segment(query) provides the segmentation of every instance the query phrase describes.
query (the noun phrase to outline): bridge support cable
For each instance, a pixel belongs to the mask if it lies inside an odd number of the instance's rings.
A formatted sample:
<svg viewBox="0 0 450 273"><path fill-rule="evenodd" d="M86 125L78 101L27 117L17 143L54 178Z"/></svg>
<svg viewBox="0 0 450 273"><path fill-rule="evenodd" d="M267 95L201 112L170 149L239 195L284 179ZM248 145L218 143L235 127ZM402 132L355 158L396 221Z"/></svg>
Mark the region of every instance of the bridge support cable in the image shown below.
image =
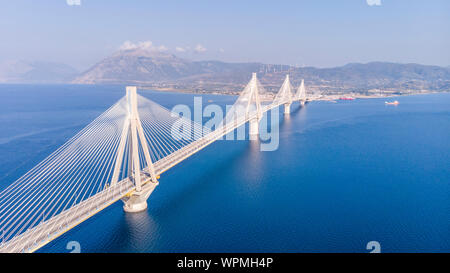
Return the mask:
<svg viewBox="0 0 450 273"><path fill-rule="evenodd" d="M307 99L306 94L306 92L304 84L304 80L302 79L300 86L298 88L296 93L294 97L294 101L298 101L302 104L300 105L304 105Z"/></svg>
<svg viewBox="0 0 450 273"><path fill-rule="evenodd" d="M148 198L158 184L158 173L154 166L155 164L164 160L174 153L195 142L203 137L203 133L207 131L203 126L177 113L173 112L154 102L136 94L136 88L129 88L130 102L130 131L129 144L130 148L128 161L132 162L131 167L134 171L129 174L135 182L137 190L121 199L124 203L124 210L128 212L138 212L146 209ZM117 165L116 169L121 169ZM133 136L133 131L136 132Z"/></svg>
<svg viewBox="0 0 450 273"><path fill-rule="evenodd" d="M291 84L290 83L289 75L286 75L286 77L282 85L273 102L273 106L276 107L280 105L284 104L284 113L289 115L290 111L290 107L293 101L292 88Z"/></svg>
<svg viewBox="0 0 450 273"><path fill-rule="evenodd" d="M228 111L223 122L222 121L222 126L227 126L228 123L236 123L236 120L245 117L245 119L249 121L249 133L252 139L254 136L259 134L259 121L261 120L264 110L261 102L261 98L267 95L267 93L257 78L256 73L253 73L251 79L247 85L241 93L241 94L233 105Z"/></svg>
<svg viewBox="0 0 450 273"><path fill-rule="evenodd" d="M114 193L110 191L104 191L109 185L113 172L115 154L120 143L121 134L126 116L126 99L121 99L115 104L57 150L28 172L21 177L0 193L0 226L4 243L0 248L0 252L14 250L20 251L33 248L34 245L39 245L39 239L50 236L49 231L54 229L63 229L70 217L76 215L76 211L80 209L80 204L84 203L101 193L104 198L108 199ZM19 249L19 238L35 238L32 240L21 240ZM58 222L50 221L59 218ZM45 229L39 228L45 225ZM70 215L65 212L71 211ZM51 222L51 226L47 225Z"/></svg>
<svg viewBox="0 0 450 273"><path fill-rule="evenodd" d="M265 105L260 102L266 93L254 73L251 80L235 103L227 113L221 125L212 131L178 113L173 112L156 103L137 94L136 87L127 87L127 95L115 104L44 160L0 193L0 223L1 239L0 252L33 252L118 200L123 200L125 211L133 212L144 210L147 206L147 199L158 184L159 175L237 128L250 121L250 134L258 134L258 124L264 112L273 108L275 104Z"/></svg>

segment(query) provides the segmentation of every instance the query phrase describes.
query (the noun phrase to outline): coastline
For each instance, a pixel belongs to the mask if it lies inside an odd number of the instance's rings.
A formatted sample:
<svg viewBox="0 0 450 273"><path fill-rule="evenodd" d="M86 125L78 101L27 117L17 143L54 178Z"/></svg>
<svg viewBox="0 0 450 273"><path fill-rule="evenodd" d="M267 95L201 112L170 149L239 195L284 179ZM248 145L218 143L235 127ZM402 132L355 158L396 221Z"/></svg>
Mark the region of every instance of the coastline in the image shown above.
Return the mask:
<svg viewBox="0 0 450 273"><path fill-rule="evenodd" d="M342 97L351 97L357 99L362 99L385 98L390 98L415 95L423 95L440 93L449 92L447 91L439 91L413 92L409 93L399 94L392 94L392 91L388 93L373 94L369 95L354 93L331 94L327 95L315 94L310 94L310 100L323 101L334 101L338 100ZM211 95L239 96L241 92L227 91L222 92L216 91L209 92L207 91L197 91L190 89L163 88L144 87L139 87L144 90L149 90L161 92L182 93L188 94ZM273 97L277 94L273 93Z"/></svg>

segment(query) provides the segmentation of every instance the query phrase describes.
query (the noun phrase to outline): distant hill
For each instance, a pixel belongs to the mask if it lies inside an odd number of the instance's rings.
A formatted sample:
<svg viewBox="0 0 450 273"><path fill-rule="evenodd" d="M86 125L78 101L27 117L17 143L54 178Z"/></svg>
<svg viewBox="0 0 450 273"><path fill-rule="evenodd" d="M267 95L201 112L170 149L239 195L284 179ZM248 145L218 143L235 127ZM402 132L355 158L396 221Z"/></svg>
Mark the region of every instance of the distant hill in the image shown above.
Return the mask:
<svg viewBox="0 0 450 273"><path fill-rule="evenodd" d="M282 83L285 74L290 73L293 85L298 85L301 79L305 79L305 83L309 86L310 90L328 93L356 92L360 93L389 91L394 92L450 91L450 68L415 64L404 64L381 62L373 62L365 64L353 63L344 66L331 68L297 67L257 63L228 63L217 61L190 61L165 52L150 51L141 49L121 50L101 61L77 77L72 83L93 84L132 84L157 88L180 89L215 91L239 91L249 79L252 72L257 72L260 80L269 91L276 91Z"/></svg>
<svg viewBox="0 0 450 273"><path fill-rule="evenodd" d="M65 64L46 62L33 62L17 61L0 64L0 83L65 83L88 84L132 84L147 88L174 90L184 90L202 92L239 92L249 80L252 72L257 72L260 80L266 89L273 92L278 90L286 74L289 74L294 86L298 86L303 78L309 92L328 94L355 93L365 94L382 93L413 93L443 91L450 91L450 67L444 67L414 64L403 64L383 62L359 63L351 63L343 66L331 68L299 67L284 65L253 63L229 63L218 61L190 61L165 52L138 48L129 50L121 50L102 60L81 74L71 67Z"/></svg>
<svg viewBox="0 0 450 273"><path fill-rule="evenodd" d="M79 72L70 66L64 64L51 62L38 62L16 61L9 61L0 64L0 83L65 83L74 79L79 73Z"/></svg>
<svg viewBox="0 0 450 273"><path fill-rule="evenodd" d="M402 92L409 91L450 91L450 69L442 67L416 64L403 64L383 62L372 62L367 64L353 63L341 67L317 69L318 68L299 68L293 73L293 77L302 77L317 85L321 85L323 88L332 90L339 89L345 89L345 91L364 92L372 90L389 90Z"/></svg>
<svg viewBox="0 0 450 273"><path fill-rule="evenodd" d="M147 83L157 83L181 81L190 81L195 79L204 78L217 75L246 73L245 77L247 78L249 71L257 70L258 65L252 64L239 64L227 63L216 61L202 61L196 62L180 58L172 54L141 49L134 49L130 50L122 50L99 62L75 79L74 83L92 84L97 83L106 83L110 84L117 83L127 83L132 84Z"/></svg>

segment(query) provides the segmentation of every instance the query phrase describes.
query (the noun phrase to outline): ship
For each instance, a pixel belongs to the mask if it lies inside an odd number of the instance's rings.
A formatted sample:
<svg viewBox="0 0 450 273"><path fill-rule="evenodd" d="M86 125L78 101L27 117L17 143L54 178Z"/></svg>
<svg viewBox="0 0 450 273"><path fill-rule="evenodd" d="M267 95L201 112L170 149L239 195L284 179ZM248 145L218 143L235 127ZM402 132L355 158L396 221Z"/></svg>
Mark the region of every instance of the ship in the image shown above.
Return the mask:
<svg viewBox="0 0 450 273"><path fill-rule="evenodd" d="M388 105L397 105L400 103L396 100L392 102L385 101L385 104Z"/></svg>

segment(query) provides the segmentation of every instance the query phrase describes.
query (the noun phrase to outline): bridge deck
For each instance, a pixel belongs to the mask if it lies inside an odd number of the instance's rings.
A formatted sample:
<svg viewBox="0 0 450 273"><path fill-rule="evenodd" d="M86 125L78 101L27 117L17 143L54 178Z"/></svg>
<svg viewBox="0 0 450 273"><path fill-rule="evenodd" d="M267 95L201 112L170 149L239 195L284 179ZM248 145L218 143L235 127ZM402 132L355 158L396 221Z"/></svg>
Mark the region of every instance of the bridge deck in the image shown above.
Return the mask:
<svg viewBox="0 0 450 273"><path fill-rule="evenodd" d="M100 192L67 210L45 221L4 243L0 247L0 252L33 252L40 248L91 217L135 190L134 184L127 178ZM256 113L247 117L239 118L220 127L197 140L174 152L162 159L154 163L155 173L159 175L201 150L220 138L248 122L250 120L256 118ZM280 105L268 105L263 107L263 113L279 106ZM142 180L148 180L147 176L143 174Z"/></svg>
<svg viewBox="0 0 450 273"><path fill-rule="evenodd" d="M134 185L129 179L125 179L86 200L40 224L15 237L4 244L0 248L0 252L33 252L45 245L79 224L120 199L127 194L134 190Z"/></svg>

